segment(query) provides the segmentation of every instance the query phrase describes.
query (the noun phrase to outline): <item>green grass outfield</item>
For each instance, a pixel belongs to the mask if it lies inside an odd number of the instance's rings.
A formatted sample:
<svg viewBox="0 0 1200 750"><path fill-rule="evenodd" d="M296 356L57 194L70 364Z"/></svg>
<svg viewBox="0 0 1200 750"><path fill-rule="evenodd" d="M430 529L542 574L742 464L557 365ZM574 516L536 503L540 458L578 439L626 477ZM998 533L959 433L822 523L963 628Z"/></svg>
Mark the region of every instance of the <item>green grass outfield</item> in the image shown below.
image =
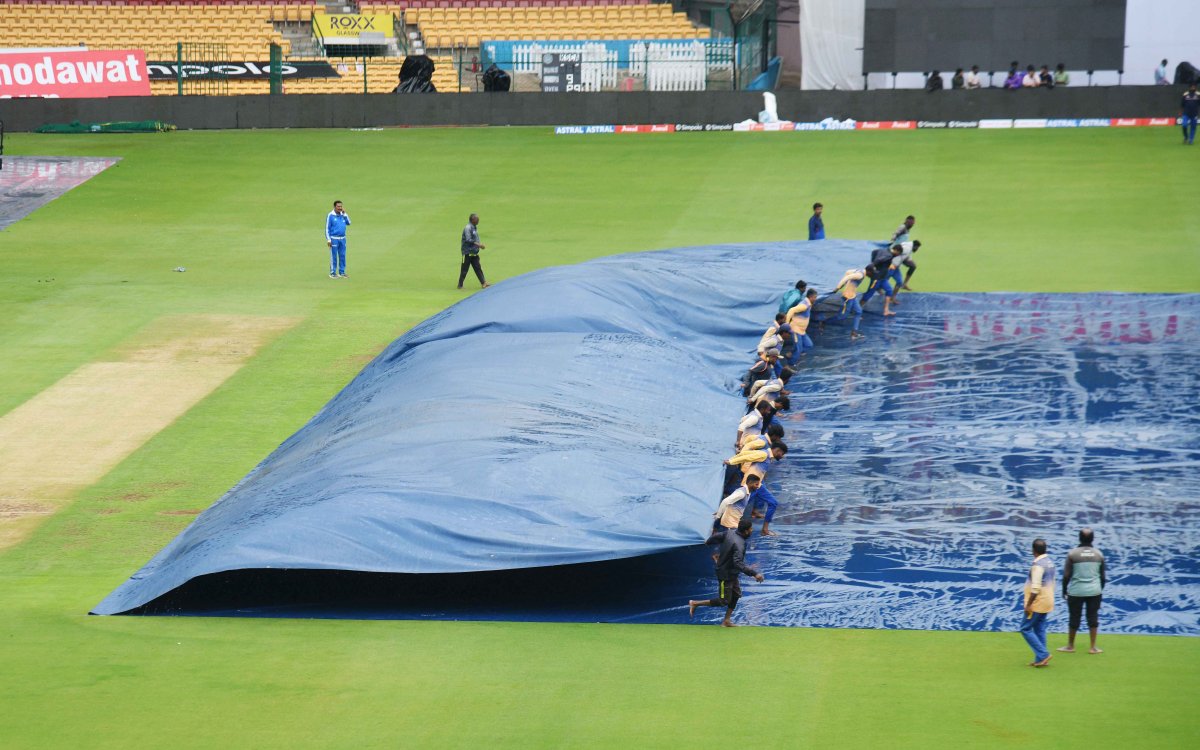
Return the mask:
<svg viewBox="0 0 1200 750"><path fill-rule="evenodd" d="M290 316L302 318L214 392L44 523L26 541L0 553L0 747L656 747L734 743L751 747L1184 747L1200 738L1200 638L1104 637L1105 655L1057 655L1049 670L1028 669L1029 653L1017 633L945 633L651 626L88 617L85 613L185 527L192 512L210 504L317 410L386 344L415 323L470 293L455 291L459 232L469 212L478 212L490 280L606 254L684 245L802 238L812 201L823 201L829 236L882 240L910 212L924 245L914 287L926 291L1200 291L1200 218L1194 199L1200 152L1180 147L1175 128L1124 130L673 135L556 137L545 129L188 132L137 136L8 136L7 154L122 156L121 164L0 234L0 416L119 345L163 315L182 313ZM329 280L322 219L336 197L352 215L348 281Z"/></svg>

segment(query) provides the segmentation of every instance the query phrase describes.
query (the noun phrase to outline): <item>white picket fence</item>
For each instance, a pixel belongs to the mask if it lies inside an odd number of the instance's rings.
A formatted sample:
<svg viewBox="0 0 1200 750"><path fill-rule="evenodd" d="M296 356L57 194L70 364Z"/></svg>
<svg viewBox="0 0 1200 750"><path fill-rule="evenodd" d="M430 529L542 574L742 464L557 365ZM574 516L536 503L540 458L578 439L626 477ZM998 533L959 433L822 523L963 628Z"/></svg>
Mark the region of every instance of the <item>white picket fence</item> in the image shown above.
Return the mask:
<svg viewBox="0 0 1200 750"><path fill-rule="evenodd" d="M535 42L527 44L518 44L513 47L513 73L540 73L543 53L580 53L582 61L580 73L582 87L587 91L597 91L616 88L618 79L618 52L609 51L604 43L545 43Z"/></svg>
<svg viewBox="0 0 1200 750"><path fill-rule="evenodd" d="M638 43L630 46L630 74L645 77L646 89L650 91L702 91L707 87L708 67L705 44L698 42L682 45L651 42L647 44Z"/></svg>
<svg viewBox="0 0 1200 750"><path fill-rule="evenodd" d="M646 91L703 91L714 72L718 77L731 72L733 48L731 42L714 40L706 42L635 42L629 46L629 61L620 61L617 50L610 50L604 42L579 42L569 43L535 42L513 45L513 72L540 74L543 53L577 53L581 55L581 83L585 90L592 91L617 88L619 80L625 76L644 79Z"/></svg>

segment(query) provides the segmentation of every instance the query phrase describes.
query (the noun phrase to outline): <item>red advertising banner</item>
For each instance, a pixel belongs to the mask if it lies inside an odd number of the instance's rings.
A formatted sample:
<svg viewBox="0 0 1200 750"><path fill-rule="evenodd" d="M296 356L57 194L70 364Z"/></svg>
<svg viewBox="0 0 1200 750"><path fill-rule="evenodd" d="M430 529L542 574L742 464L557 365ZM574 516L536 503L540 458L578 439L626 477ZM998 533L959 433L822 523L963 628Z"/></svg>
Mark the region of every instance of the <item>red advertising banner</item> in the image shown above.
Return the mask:
<svg viewBox="0 0 1200 750"><path fill-rule="evenodd" d="M904 130L917 129L917 121L861 121L856 124L856 129L875 130L886 130L899 129Z"/></svg>
<svg viewBox="0 0 1200 750"><path fill-rule="evenodd" d="M79 50L0 54L0 98L35 97L58 98L98 98L118 96L149 96L151 92L144 51L138 50L95 51Z"/></svg>
<svg viewBox="0 0 1200 750"><path fill-rule="evenodd" d="M1112 121L1112 126L1119 127L1141 127L1152 126L1175 125L1175 118L1114 118Z"/></svg>

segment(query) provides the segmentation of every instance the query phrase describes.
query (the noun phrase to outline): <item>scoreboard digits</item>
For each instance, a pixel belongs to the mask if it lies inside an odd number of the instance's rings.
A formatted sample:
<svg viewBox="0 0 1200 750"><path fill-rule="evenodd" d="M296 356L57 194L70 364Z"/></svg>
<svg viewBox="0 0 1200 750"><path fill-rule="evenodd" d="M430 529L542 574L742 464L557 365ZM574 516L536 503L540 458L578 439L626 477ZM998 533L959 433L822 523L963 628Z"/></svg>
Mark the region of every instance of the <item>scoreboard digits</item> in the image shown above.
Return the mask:
<svg viewBox="0 0 1200 750"><path fill-rule="evenodd" d="M541 79L542 92L580 92L584 90L581 78L581 69L582 57L581 53L546 53L542 56Z"/></svg>

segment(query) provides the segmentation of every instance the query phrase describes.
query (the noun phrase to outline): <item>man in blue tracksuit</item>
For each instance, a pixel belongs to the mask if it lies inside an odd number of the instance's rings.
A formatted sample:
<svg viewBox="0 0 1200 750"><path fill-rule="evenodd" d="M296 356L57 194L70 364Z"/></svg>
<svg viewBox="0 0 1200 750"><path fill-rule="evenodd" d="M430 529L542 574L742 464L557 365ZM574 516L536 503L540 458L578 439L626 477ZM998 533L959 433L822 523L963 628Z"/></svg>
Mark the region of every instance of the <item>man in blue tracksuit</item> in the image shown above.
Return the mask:
<svg viewBox="0 0 1200 750"><path fill-rule="evenodd" d="M332 210L328 215L326 225L326 234L327 244L331 251L330 278L347 278L346 269L346 229L351 224L350 217L346 214L341 201L334 201Z"/></svg>

